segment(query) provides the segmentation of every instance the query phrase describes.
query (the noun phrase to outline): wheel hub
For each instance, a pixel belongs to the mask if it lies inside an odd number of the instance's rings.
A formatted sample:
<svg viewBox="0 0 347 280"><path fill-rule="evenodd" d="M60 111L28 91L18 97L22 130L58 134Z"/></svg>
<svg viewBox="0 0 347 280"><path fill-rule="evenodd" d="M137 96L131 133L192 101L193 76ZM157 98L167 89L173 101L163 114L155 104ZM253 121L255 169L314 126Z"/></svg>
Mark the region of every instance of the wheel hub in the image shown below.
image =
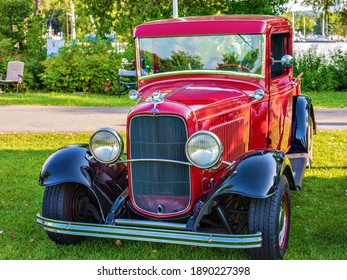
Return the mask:
<svg viewBox="0 0 347 280"><path fill-rule="evenodd" d="M288 212L288 200L287 195L285 192L282 197L281 203L279 216L278 233L278 237L279 245L280 249L282 249L286 243L288 228L289 220L288 222L289 217Z"/></svg>

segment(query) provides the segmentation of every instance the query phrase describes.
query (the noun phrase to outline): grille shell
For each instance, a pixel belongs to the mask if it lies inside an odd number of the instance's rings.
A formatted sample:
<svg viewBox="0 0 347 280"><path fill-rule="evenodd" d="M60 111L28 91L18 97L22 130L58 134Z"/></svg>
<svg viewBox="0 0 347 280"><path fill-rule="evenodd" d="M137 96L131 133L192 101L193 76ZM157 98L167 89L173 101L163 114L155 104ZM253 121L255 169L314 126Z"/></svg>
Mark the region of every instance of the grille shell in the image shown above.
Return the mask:
<svg viewBox="0 0 347 280"><path fill-rule="evenodd" d="M140 210L153 215L175 215L184 212L189 206L191 199L190 169L189 166L172 162L161 162L160 160L168 160L186 162L188 161L185 154L185 145L188 138L188 134L184 120L178 116L166 115L140 115L132 118L130 122L129 131L129 152L130 159L158 159L158 161L149 161L131 162L130 167L131 184L130 186L133 204Z"/></svg>

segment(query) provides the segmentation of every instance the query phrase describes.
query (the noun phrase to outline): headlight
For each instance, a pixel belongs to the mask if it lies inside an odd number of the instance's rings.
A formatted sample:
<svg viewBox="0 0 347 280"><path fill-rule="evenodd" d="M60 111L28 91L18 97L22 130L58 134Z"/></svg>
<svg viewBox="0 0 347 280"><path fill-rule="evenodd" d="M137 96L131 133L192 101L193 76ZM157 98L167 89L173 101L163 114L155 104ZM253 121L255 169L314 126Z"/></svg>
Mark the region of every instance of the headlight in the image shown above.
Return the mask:
<svg viewBox="0 0 347 280"><path fill-rule="evenodd" d="M139 97L139 92L133 89L129 91L128 95L131 100L137 100Z"/></svg>
<svg viewBox="0 0 347 280"><path fill-rule="evenodd" d="M123 152L124 148L123 140L122 139L118 132L110 128L102 128L98 130L91 136L89 145L92 155L99 161L105 163L110 163L114 162L119 159Z"/></svg>
<svg viewBox="0 0 347 280"><path fill-rule="evenodd" d="M223 152L223 148L221 143L218 137L214 133L207 131L198 131L189 138L187 142L185 147L188 160L195 166L201 168L210 168L217 164L221 157Z"/></svg>

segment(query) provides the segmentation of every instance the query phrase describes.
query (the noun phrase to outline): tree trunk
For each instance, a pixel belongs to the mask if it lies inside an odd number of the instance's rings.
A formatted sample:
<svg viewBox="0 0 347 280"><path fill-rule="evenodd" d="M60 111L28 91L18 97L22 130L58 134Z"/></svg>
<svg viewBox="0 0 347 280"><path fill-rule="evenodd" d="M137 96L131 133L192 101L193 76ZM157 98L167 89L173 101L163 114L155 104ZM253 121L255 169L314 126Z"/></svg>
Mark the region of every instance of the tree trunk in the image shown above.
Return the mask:
<svg viewBox="0 0 347 280"><path fill-rule="evenodd" d="M39 0L35 0L35 4L34 15L35 17L37 15L39 6Z"/></svg>

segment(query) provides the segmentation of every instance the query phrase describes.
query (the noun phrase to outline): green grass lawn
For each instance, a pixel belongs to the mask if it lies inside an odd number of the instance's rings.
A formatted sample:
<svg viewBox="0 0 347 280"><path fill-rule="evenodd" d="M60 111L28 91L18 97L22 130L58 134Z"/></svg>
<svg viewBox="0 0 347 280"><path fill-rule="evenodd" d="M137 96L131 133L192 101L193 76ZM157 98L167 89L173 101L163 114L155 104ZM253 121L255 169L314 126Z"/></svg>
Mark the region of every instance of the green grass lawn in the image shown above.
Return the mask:
<svg viewBox="0 0 347 280"><path fill-rule="evenodd" d="M4 94L0 94L0 105L31 105L54 106L107 106L132 107L135 103L135 101L130 100L127 95L122 95L119 97L115 95L99 94L82 94L60 93L6 93ZM312 101L315 108L347 108L347 91L343 92L302 92L312 98Z"/></svg>
<svg viewBox="0 0 347 280"><path fill-rule="evenodd" d="M132 107L135 103L126 95L121 95L119 98L117 95L99 94L83 94L61 93L5 93L0 95L0 105L30 105L53 106L109 106L128 107Z"/></svg>
<svg viewBox="0 0 347 280"><path fill-rule="evenodd" d="M346 90L341 92L303 92L303 94L307 95L312 99L312 103L315 109L316 108L347 108L347 94Z"/></svg>
<svg viewBox="0 0 347 280"><path fill-rule="evenodd" d="M41 206L43 190L37 183L40 170L44 162L50 154L58 148L67 144L87 142L89 138L90 133L72 134L64 134L45 133L41 134L0 134L0 152L1 164L0 171L0 260L61 260L65 259L80 260L104 260L108 259L139 260L215 259L248 259L247 250L206 248L178 245L131 241L122 241L122 246L117 246L112 239L89 238L79 245L69 246L58 246L49 240L44 230L39 228L36 224L35 215L41 211ZM314 140L314 167L306 173L301 193L292 192L292 220L287 259L342 260L347 259L347 234L346 211L347 198L344 193L347 188L347 131L319 131Z"/></svg>

